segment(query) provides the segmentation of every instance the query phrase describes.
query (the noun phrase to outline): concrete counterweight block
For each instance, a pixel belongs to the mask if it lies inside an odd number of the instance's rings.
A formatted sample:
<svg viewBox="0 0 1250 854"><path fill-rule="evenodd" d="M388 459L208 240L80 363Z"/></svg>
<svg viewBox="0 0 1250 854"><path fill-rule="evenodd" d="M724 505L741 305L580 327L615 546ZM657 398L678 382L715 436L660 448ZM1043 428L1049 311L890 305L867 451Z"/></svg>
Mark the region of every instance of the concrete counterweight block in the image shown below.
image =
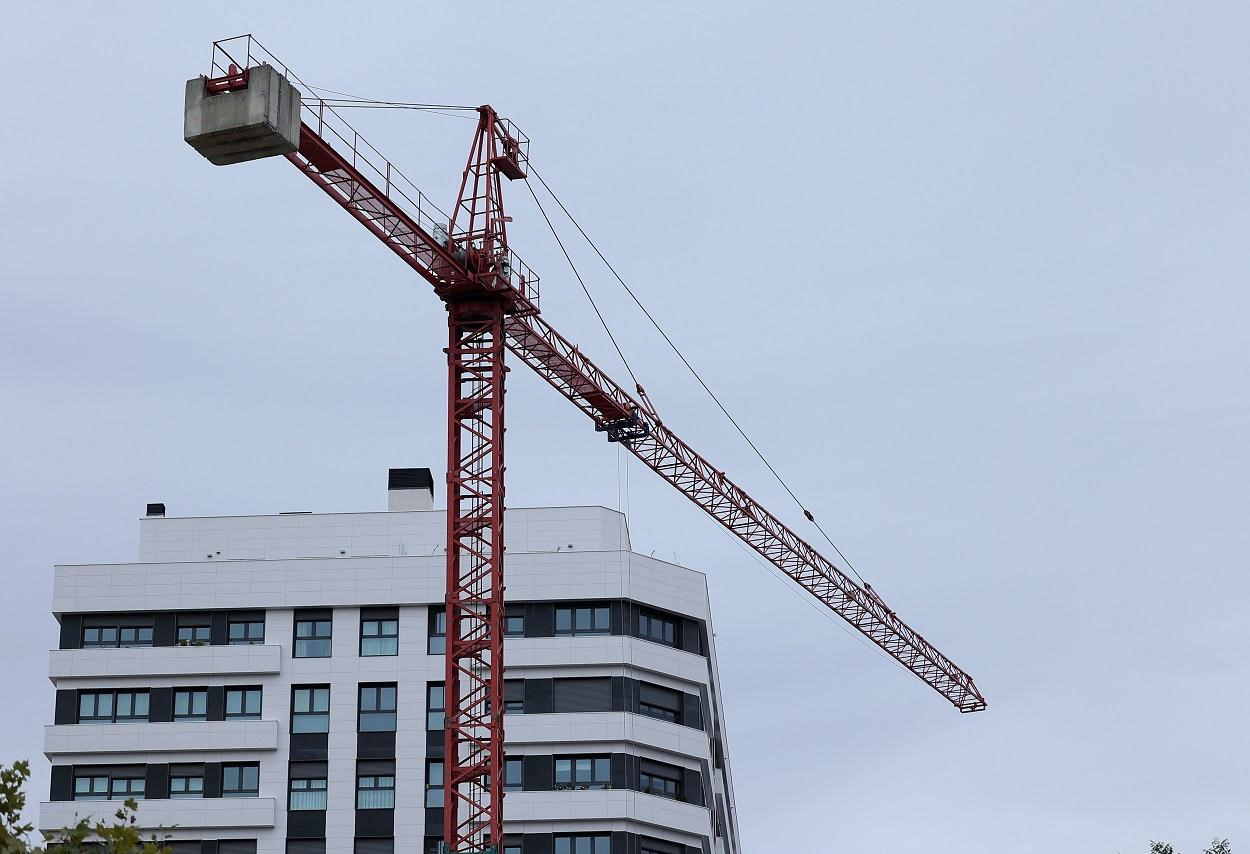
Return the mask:
<svg viewBox="0 0 1250 854"><path fill-rule="evenodd" d="M283 75L267 64L250 68L245 88L213 94L207 91L206 78L199 77L186 81L184 120L184 140L214 164L225 165L295 152L299 146L301 94Z"/></svg>

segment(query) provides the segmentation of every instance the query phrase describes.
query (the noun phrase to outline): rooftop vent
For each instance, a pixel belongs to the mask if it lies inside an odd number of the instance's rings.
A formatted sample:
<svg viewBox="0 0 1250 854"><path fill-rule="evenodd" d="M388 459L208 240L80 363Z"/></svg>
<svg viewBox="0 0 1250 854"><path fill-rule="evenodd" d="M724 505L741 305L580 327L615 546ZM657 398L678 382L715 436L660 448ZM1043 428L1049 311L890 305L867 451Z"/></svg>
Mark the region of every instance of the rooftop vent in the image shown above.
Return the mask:
<svg viewBox="0 0 1250 854"><path fill-rule="evenodd" d="M146 517L164 517L166 514L166 507L164 503L148 503L146 506Z"/></svg>
<svg viewBox="0 0 1250 854"><path fill-rule="evenodd" d="M430 468L391 468L388 474L388 511L434 510L434 487L432 474Z"/></svg>

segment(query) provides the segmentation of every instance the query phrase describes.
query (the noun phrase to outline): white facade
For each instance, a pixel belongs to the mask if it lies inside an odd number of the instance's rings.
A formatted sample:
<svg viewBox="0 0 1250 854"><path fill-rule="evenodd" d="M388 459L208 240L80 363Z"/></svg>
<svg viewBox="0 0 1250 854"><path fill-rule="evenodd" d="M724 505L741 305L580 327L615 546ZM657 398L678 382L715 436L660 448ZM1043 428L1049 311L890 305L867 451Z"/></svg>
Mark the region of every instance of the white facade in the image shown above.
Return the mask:
<svg viewBox="0 0 1250 854"><path fill-rule="evenodd" d="M427 685L443 680L443 657L427 652L433 616L444 596L444 513L436 510L395 509L387 512L141 519L140 557L136 563L56 566L52 611L62 623L62 648L50 652L49 675L58 693L56 722L45 730L45 752L54 767L51 800L41 804L40 829L60 828L85 815L107 816L118 806L110 801L75 800L82 778L143 773L148 789L138 815L143 826L174 827L172 839L201 841L186 851L217 852L214 840L255 840L258 854L294 852L320 851L307 816L288 811L288 779L293 770L292 702L293 686L329 686L329 725L323 748L327 783L323 849L331 852L373 851L425 852L436 815L425 807L427 759L436 758L438 737L427 732ZM656 852L731 854L739 850L705 578L697 571L632 553L624 516L602 507L509 509L505 520L507 600L528 616L525 635L505 639L506 673L526 699L504 717L508 758L526 757L523 787L505 795L505 852L583 854L574 836L612 835L610 854ZM355 785L365 736L358 737L358 686L364 683L396 684L392 835L380 837L374 810L363 835ZM171 691L208 689L210 699L233 686L262 689L260 717L220 720L220 706L204 720L169 720L156 710ZM191 774L204 762L207 768L259 762L259 788L253 796L166 800L170 775ZM101 690L149 691L152 722L79 722ZM398 654L361 656L362 609L397 609ZM329 657L295 657L294 635L301 608L328 612L332 633ZM605 788L549 785L569 756L611 756L612 780ZM569 634L541 628L558 610L577 606L612 609L611 632ZM91 626L152 626L151 646L81 648L98 639ZM612 708L560 711L571 686L600 687L611 677ZM263 613L263 642L236 646L221 631L229 619ZM640 638L640 613L672 622L683 642L671 644ZM644 791L647 769L680 769L678 797ZM681 723L653 716L640 696L686 697ZM193 622L212 622L212 640L168 646L178 628ZM392 493L390 507L408 508L422 503ZM210 796L215 773L208 769L203 785Z"/></svg>

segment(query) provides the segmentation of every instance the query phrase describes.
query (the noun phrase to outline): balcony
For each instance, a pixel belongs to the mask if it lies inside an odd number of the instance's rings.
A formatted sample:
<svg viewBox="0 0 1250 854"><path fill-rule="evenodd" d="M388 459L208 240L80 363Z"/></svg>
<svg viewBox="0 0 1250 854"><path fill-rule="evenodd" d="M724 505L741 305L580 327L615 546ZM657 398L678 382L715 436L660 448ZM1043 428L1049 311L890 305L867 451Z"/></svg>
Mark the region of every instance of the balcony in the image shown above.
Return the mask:
<svg viewBox="0 0 1250 854"><path fill-rule="evenodd" d="M705 685L708 681L708 662L703 656L634 637L611 635L593 635L589 636L562 636L547 638L508 638L506 642L507 666L511 668L553 666L611 666L628 665L634 669L667 675L698 685Z"/></svg>
<svg viewBox="0 0 1250 854"><path fill-rule="evenodd" d="M639 792L610 790L535 792L509 792L506 799L506 832L524 833L525 828L516 826L531 822L540 824L549 832L552 827L558 828L561 821L594 822L626 821L659 828L676 830L696 836L708 836L711 832L710 812L707 808ZM647 827L639 827L634 832L647 833Z"/></svg>
<svg viewBox="0 0 1250 854"><path fill-rule="evenodd" d="M506 720L506 742L508 746L572 744L582 745L609 742L643 745L693 759L710 759L708 734L695 728L625 712L510 714Z"/></svg>
<svg viewBox="0 0 1250 854"><path fill-rule="evenodd" d="M169 752L232 751L259 751L276 750L278 745L278 722L271 720L231 720L227 721L199 721L146 723L53 725L45 727L45 755L50 759L69 754L76 755Z"/></svg>
<svg viewBox="0 0 1250 854"><path fill-rule="evenodd" d="M140 800L136 826L145 832L176 828L180 831L193 830L220 830L274 828L276 804L274 798L211 798L207 799ZM38 827L42 831L50 831L74 825L82 817L94 823L97 819L112 823L114 813L122 804L118 801L58 801L40 803Z"/></svg>
<svg viewBox="0 0 1250 854"><path fill-rule="evenodd" d="M281 671L281 647L274 645L220 645L216 646L190 646L103 648L52 650L49 654L49 677L54 680L85 678L143 676L202 676L275 674Z"/></svg>

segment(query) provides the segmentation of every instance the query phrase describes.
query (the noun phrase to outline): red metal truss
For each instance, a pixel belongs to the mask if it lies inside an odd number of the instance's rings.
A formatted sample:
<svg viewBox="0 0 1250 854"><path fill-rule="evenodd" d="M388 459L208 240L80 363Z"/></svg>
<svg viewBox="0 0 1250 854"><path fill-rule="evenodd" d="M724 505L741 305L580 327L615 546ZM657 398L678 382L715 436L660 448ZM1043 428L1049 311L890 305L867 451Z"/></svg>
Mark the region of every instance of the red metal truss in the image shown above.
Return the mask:
<svg viewBox="0 0 1250 854"><path fill-rule="evenodd" d="M449 303L448 387L447 542L444 767L444 838L451 853L478 852L502 838L503 730L503 672L504 376L503 301L496 299Z"/></svg>

